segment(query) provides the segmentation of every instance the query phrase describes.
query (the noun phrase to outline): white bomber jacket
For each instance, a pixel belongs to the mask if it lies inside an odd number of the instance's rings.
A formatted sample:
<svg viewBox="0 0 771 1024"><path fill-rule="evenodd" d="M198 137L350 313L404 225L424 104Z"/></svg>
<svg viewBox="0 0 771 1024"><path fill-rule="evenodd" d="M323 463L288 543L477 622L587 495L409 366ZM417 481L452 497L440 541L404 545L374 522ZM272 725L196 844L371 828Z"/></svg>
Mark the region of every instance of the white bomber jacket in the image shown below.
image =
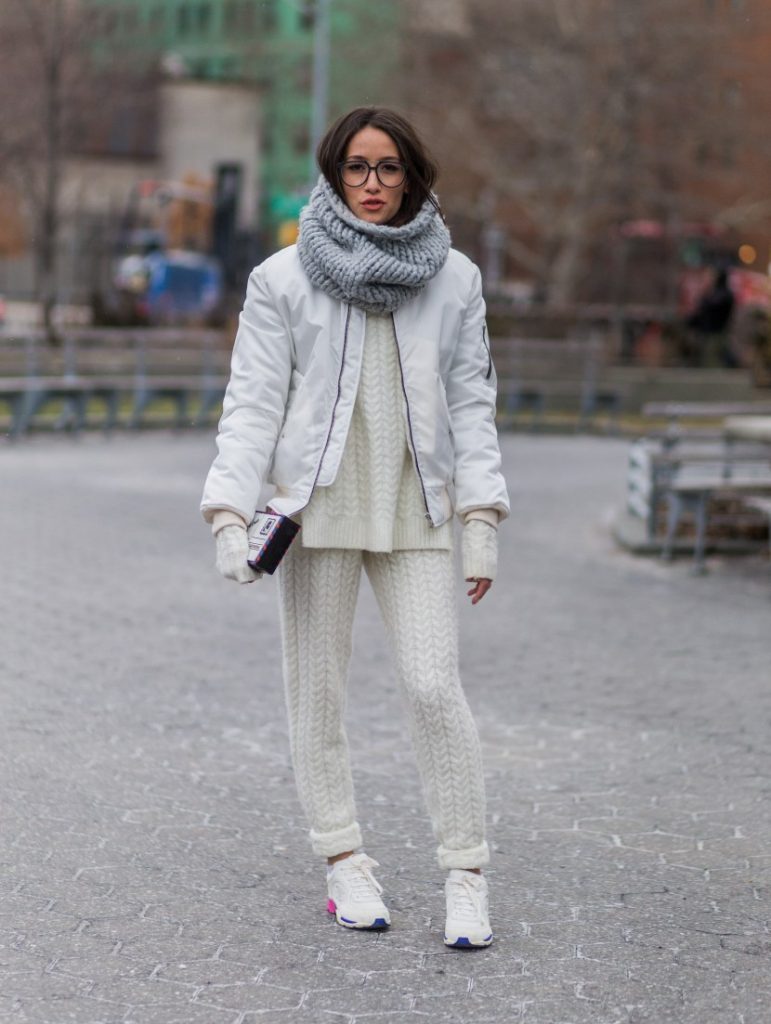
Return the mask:
<svg viewBox="0 0 771 1024"><path fill-rule="evenodd" d="M217 440L218 451L205 482L201 511L209 523L218 509L231 510L250 522L265 482L276 486L269 506L288 516L307 506L314 488L333 483L342 457L358 387L366 319L364 311L333 298L311 284L292 245L264 261L251 273L234 347ZM393 313L403 391L406 433L426 505L426 516L435 527L448 520L454 511L449 489L455 489L455 510L460 516L475 508L495 508L503 520L510 510L495 426L496 377L490 352L479 269L459 252L451 249L445 265L420 293Z"/></svg>

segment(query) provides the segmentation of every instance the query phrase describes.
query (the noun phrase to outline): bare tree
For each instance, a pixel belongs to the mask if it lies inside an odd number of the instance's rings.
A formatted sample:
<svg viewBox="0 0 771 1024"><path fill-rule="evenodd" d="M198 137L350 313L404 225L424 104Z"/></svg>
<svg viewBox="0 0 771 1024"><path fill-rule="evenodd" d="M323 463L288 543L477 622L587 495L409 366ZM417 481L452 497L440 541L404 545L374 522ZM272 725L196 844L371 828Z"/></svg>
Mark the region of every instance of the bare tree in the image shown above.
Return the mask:
<svg viewBox="0 0 771 1024"><path fill-rule="evenodd" d="M477 0L472 4L454 0L466 9L466 19L448 34L440 16L411 35L406 58L405 101L434 139L445 173L442 180L451 211L480 238L487 224L505 225L509 260L532 275L547 302L567 304L584 293L591 277L608 279L610 267L592 265L598 246L592 244L623 218L654 217L665 223L707 215L715 201L691 189L705 139L720 149L720 137L735 131L735 126L715 118L714 96L726 74L725 38L704 15L701 0L672 5L668 0L516 0ZM425 7L429 0L406 0L407 11ZM715 165L711 173L725 176L725 169Z"/></svg>
<svg viewBox="0 0 771 1024"><path fill-rule="evenodd" d="M50 331L56 291L56 250L63 133L63 96L69 74L70 13L63 0L12 0L2 8L2 78L5 101L0 111L0 149L4 178L22 194L33 219L33 237L38 294L40 298L45 326Z"/></svg>
<svg viewBox="0 0 771 1024"><path fill-rule="evenodd" d="M48 336L54 342L53 312L57 299L57 256L62 214L61 196L65 163L68 155L89 150L110 119L120 114L120 103L135 95L129 75L119 59L99 62L98 51L107 31L93 11L77 0L5 0L0 10L0 86L4 100L0 107L0 182L23 198L29 224L36 276L35 288Z"/></svg>

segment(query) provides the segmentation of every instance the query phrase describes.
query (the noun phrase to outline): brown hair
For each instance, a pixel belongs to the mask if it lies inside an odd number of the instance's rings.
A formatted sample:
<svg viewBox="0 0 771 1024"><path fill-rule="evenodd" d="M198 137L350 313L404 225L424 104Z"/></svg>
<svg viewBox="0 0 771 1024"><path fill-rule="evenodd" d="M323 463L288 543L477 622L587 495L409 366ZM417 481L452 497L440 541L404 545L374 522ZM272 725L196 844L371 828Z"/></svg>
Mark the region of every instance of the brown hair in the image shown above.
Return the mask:
<svg viewBox="0 0 771 1024"><path fill-rule="evenodd" d="M370 106L356 108L336 120L327 131L318 145L316 156L321 172L341 199L345 202L345 197L338 164L344 160L347 147L352 137L363 128L370 126L384 131L394 142L407 168L408 191L404 194L401 206L395 217L389 222L391 226L400 226L412 221L427 199L443 218L441 207L431 191L438 175L438 168L415 129L402 115L388 108Z"/></svg>

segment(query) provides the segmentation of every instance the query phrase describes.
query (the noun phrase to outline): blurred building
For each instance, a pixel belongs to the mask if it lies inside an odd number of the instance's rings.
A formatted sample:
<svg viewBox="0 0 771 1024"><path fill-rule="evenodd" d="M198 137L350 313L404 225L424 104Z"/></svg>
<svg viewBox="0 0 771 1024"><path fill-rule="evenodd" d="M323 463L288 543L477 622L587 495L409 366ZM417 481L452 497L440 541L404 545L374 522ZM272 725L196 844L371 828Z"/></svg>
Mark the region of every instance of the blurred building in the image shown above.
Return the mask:
<svg viewBox="0 0 771 1024"><path fill-rule="evenodd" d="M311 94L315 0L123 0L82 0L93 9L104 30L106 55L111 45L150 68L161 67L167 75L179 74L202 81L247 82L259 85L263 98L260 176L263 191L259 214L268 247L275 243L279 229L295 222L313 176L314 160L310 148ZM379 103L393 97L398 89L398 28L400 12L399 3L372 5L362 0L333 0L330 6L331 62L329 70L329 105L331 117L359 103ZM211 139L217 135L218 118L206 125Z"/></svg>
<svg viewBox="0 0 771 1024"><path fill-rule="evenodd" d="M218 205L220 209L219 228L231 245L224 261L238 256L239 245L250 268L254 264L255 226L260 193L261 107L259 92L253 84L175 79L151 81L114 103L106 96L100 112L94 112L69 149L61 166L57 241L59 298L64 303L87 304L97 291L108 289L113 265L144 229L150 244L208 252L217 247ZM0 241L0 291L17 298L32 297L35 287L31 225L26 227L23 215L6 220ZM142 196L157 195L155 217L138 212ZM12 208L7 191L0 194L0 203ZM231 194L220 193L225 185Z"/></svg>
<svg viewBox="0 0 771 1024"><path fill-rule="evenodd" d="M178 193L210 181L215 189L212 229L214 251L233 265L228 276L237 292L240 276L266 253L294 239L299 212L315 176L313 155L310 151L315 0L64 0L64 5L43 6L48 28L60 36L60 45L44 53L22 8L0 6L0 61L6 93L24 100L2 110L14 129L30 124L12 167L2 149L0 252L0 292L28 299L41 292L41 264L54 265L60 300L77 303L108 274L109 258L126 234L137 189L152 190L154 181L169 179ZM400 92L399 2L371 8L361 0L331 0L328 105L330 119L355 104L391 102ZM53 171L47 139L55 135L60 141ZM165 220L176 225L193 223L186 215ZM47 92L54 81L60 93L54 102ZM55 177L54 199L46 183ZM15 56L10 74L6 57ZM34 170L25 182L25 166Z"/></svg>

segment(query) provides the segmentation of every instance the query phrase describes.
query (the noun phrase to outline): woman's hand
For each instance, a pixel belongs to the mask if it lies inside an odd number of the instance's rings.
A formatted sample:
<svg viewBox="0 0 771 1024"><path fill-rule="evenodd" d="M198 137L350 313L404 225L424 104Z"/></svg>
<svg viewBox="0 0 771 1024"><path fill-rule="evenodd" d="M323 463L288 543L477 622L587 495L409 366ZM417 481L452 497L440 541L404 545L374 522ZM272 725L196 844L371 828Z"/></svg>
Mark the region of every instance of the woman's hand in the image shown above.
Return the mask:
<svg viewBox="0 0 771 1024"><path fill-rule="evenodd" d="M479 602L491 587L497 571L497 529L485 520L472 518L466 520L462 534L462 559L464 580L475 584L467 593L473 605Z"/></svg>
<svg viewBox="0 0 771 1024"><path fill-rule="evenodd" d="M239 525L228 525L223 528L215 535L216 549L216 568L224 577L243 584L252 582L261 578L263 574L251 568L247 563L248 551L248 539L246 529Z"/></svg>
<svg viewBox="0 0 771 1024"><path fill-rule="evenodd" d="M466 582L472 582L476 585L467 591L467 596L470 596L472 605L478 603L485 595L491 587L493 581L491 579L483 578L475 580L469 578Z"/></svg>

